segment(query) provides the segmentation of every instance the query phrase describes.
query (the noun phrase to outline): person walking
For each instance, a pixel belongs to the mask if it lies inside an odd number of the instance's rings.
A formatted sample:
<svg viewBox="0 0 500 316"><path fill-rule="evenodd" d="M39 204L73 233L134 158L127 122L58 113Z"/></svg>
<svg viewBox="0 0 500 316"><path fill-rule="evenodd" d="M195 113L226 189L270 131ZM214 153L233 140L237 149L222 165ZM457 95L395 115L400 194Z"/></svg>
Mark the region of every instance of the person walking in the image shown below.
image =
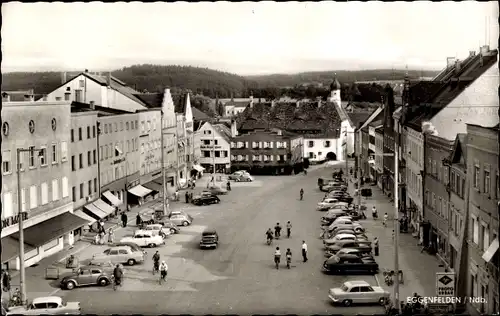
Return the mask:
<svg viewBox="0 0 500 316"><path fill-rule="evenodd" d="M108 233L108 243L111 243L109 244L113 243L114 237L114 232L112 228L109 228Z"/></svg>
<svg viewBox="0 0 500 316"><path fill-rule="evenodd" d="M136 220L136 225L138 228L141 224L142 220L139 213L138 215L137 213Z"/></svg>
<svg viewBox="0 0 500 316"><path fill-rule="evenodd" d="M306 242L303 239L302 244L302 250L303 262L307 262L308 258L307 257L307 252L308 250Z"/></svg>
<svg viewBox="0 0 500 316"><path fill-rule="evenodd" d="M379 256L379 241L378 237L375 237L374 242L374 254L375 256Z"/></svg>
<svg viewBox="0 0 500 316"><path fill-rule="evenodd" d="M102 245L104 244L105 235L104 231L101 231L99 234L99 244Z"/></svg>
<svg viewBox="0 0 500 316"><path fill-rule="evenodd" d="M125 212L122 212L121 215L122 226L125 227L127 226L128 218L128 217Z"/></svg>

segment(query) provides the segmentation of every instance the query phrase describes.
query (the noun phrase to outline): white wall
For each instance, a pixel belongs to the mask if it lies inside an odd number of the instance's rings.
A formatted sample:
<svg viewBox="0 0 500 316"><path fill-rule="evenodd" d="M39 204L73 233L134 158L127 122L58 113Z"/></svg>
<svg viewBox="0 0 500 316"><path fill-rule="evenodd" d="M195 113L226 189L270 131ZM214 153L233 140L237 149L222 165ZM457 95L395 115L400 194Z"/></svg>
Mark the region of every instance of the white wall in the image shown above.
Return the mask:
<svg viewBox="0 0 500 316"><path fill-rule="evenodd" d="M424 159L423 136L422 134L408 127L407 126L406 139L406 152L403 153L406 161L407 189L408 198L415 202L419 210L422 210L422 196L423 198L422 178L419 171L423 170Z"/></svg>
<svg viewBox="0 0 500 316"><path fill-rule="evenodd" d="M201 152L199 162L201 164L213 164L214 161L213 156L213 151L212 147L213 145L213 141L216 140L218 144L215 146L220 146L220 148L216 148L215 151L227 151L228 154L227 157L215 157L215 164L230 164L231 159L231 155L230 142L220 135L213 127L210 123L206 122L202 126L199 130L200 144L200 150ZM203 151L210 151L210 157L204 157ZM204 140L210 141L210 145L204 145ZM210 134L206 134L204 133L210 131ZM203 148L204 146L208 146L207 148Z"/></svg>
<svg viewBox="0 0 500 316"><path fill-rule="evenodd" d="M337 160L341 160L340 154L343 158L343 153L339 153L337 143L341 142L337 139L333 138L310 138L304 137L303 142L304 146L303 147L303 157L309 159L309 161L314 162L321 161L325 160L328 152L332 152L336 154ZM327 141L331 142L329 147L325 147L325 142ZM313 147L309 147L309 142L313 142ZM310 153L314 154L313 158L310 158Z"/></svg>

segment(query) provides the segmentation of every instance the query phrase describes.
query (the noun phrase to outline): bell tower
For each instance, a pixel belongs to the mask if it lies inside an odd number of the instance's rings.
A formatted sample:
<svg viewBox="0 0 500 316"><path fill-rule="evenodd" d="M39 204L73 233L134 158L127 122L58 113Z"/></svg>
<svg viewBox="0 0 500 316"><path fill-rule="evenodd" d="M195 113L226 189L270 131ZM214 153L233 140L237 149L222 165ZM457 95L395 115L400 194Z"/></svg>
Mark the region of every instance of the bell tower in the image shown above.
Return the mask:
<svg viewBox="0 0 500 316"><path fill-rule="evenodd" d="M328 99L329 103L330 102L336 103L339 106L341 106L341 86L339 82L335 75L335 77L331 85L330 86L330 95Z"/></svg>

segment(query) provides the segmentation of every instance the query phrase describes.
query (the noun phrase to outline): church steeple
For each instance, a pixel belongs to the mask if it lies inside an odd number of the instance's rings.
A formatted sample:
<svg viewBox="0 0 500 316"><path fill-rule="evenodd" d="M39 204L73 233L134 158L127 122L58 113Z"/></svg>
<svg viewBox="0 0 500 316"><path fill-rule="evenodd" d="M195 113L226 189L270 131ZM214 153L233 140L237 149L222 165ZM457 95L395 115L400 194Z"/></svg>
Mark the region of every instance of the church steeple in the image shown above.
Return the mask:
<svg viewBox="0 0 500 316"><path fill-rule="evenodd" d="M341 90L341 86L335 74L334 80L333 81L330 86L330 95L328 99L329 102L337 103L338 106L341 106L341 98L340 94Z"/></svg>

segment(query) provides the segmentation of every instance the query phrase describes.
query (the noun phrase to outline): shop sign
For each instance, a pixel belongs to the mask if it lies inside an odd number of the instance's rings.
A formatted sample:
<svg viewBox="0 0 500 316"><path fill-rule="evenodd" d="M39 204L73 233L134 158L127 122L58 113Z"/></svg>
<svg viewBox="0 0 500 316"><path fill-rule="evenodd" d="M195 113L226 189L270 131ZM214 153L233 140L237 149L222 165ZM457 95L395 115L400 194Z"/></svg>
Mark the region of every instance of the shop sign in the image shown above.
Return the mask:
<svg viewBox="0 0 500 316"><path fill-rule="evenodd" d="M436 293L438 297L454 297L455 295L455 273L453 272L437 272L436 275Z"/></svg>
<svg viewBox="0 0 500 316"><path fill-rule="evenodd" d="M221 146L217 146L205 145L201 145L200 148L203 149L220 149L223 147Z"/></svg>
<svg viewBox="0 0 500 316"><path fill-rule="evenodd" d="M20 214L3 219L2 222L2 229L19 223ZM28 213L24 212L22 215L23 221L26 221L28 218Z"/></svg>
<svg viewBox="0 0 500 316"><path fill-rule="evenodd" d="M122 162L125 161L125 157L124 157L117 159L113 161L113 164L117 164Z"/></svg>

